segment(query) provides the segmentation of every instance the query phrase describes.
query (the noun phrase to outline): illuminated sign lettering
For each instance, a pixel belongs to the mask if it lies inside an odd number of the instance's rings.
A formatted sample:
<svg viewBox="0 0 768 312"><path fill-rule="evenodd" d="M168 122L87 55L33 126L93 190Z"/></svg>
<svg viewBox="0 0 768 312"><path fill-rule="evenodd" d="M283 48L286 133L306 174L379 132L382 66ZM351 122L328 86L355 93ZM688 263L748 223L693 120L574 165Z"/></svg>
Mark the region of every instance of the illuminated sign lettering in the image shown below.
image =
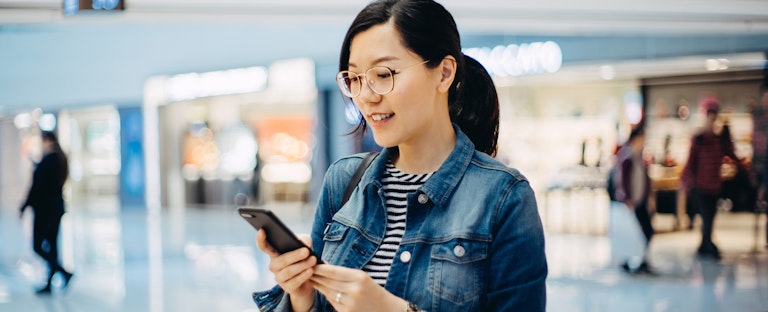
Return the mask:
<svg viewBox="0 0 768 312"><path fill-rule="evenodd" d="M203 97L256 92L264 89L267 85L267 69L264 67L250 67L237 69L200 73L191 73L173 76L168 79L168 83L166 87L166 97L169 102L193 99Z"/></svg>
<svg viewBox="0 0 768 312"><path fill-rule="evenodd" d="M562 62L562 52L558 44L551 41L546 42L537 42L517 45L513 44L505 46L500 45L493 48L481 47L483 48L469 48L464 50L465 54L474 58L484 66L492 76L517 76L544 73L552 73L556 72L561 68Z"/></svg>
<svg viewBox="0 0 768 312"><path fill-rule="evenodd" d="M95 10L113 10L117 8L121 4L121 0L92 0L91 8Z"/></svg>
<svg viewBox="0 0 768 312"><path fill-rule="evenodd" d="M81 11L110 11L123 10L125 9L123 1L119 0L63 0L63 10L65 15L73 15Z"/></svg>

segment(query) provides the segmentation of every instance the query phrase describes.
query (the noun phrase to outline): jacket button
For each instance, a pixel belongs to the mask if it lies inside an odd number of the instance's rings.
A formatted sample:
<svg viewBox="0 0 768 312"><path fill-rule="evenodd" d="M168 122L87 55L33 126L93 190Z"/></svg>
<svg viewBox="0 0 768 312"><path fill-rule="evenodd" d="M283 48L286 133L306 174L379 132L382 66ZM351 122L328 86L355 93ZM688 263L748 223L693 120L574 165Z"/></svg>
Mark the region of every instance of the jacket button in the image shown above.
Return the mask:
<svg viewBox="0 0 768 312"><path fill-rule="evenodd" d="M427 195L422 193L423 194L419 194L418 198L418 202L421 204L425 204L427 203L429 199Z"/></svg>
<svg viewBox="0 0 768 312"><path fill-rule="evenodd" d="M455 256L460 258L464 256L466 251L464 247L460 245L458 245L454 247L453 251Z"/></svg>
<svg viewBox="0 0 768 312"><path fill-rule="evenodd" d="M403 263L408 263L411 259L411 254L409 251L405 251L400 254L400 261Z"/></svg>

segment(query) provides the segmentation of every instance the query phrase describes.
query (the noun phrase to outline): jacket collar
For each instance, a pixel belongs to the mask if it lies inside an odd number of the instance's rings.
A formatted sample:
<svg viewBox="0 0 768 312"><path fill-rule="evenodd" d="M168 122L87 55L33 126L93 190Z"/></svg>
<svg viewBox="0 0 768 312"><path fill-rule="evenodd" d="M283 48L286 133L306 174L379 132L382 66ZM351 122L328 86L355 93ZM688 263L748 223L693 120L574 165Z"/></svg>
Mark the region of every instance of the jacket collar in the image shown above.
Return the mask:
<svg viewBox="0 0 768 312"><path fill-rule="evenodd" d="M454 148L449 156L440 167L420 189L437 206L442 207L448 199L468 168L475 151L474 145L471 141L459 128L456 124L452 124L456 135L456 142ZM380 188L381 186L381 181L386 169L385 167L387 160L398 153L397 147L392 147L388 148L384 148L380 155L373 161L369 170L368 169L361 179L362 185L366 185L373 183Z"/></svg>

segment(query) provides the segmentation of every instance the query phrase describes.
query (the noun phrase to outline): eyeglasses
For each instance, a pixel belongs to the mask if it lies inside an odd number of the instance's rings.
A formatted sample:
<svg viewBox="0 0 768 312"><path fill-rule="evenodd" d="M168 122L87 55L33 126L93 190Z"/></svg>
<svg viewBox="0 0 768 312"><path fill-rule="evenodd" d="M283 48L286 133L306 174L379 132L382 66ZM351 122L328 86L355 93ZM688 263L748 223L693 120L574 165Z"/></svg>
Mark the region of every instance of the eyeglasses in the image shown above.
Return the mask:
<svg viewBox="0 0 768 312"><path fill-rule="evenodd" d="M362 80L364 76L367 84L372 91L377 94L382 95L390 93L394 87L394 75L398 74L408 68L427 63L430 61L426 60L412 65L397 69L391 69L385 66L377 66L369 68L364 74L360 74L350 71L342 71L337 74L336 78L339 88L345 96L352 98L359 96L362 89Z"/></svg>

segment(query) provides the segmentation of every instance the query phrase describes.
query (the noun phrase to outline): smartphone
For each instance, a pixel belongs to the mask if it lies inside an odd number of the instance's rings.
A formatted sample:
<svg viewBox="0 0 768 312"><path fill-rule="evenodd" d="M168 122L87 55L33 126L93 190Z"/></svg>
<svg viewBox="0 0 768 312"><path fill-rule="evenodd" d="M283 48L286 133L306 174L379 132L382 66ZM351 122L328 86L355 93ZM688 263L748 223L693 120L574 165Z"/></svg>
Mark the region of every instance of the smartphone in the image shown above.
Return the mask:
<svg viewBox="0 0 768 312"><path fill-rule="evenodd" d="M281 254L295 250L302 247L307 247L310 251L310 256L315 256L318 264L324 263L318 255L314 253L310 247L301 242L289 228L275 215L269 209L250 207L238 208L238 213L250 224L257 230L263 228L266 233L267 242Z"/></svg>

